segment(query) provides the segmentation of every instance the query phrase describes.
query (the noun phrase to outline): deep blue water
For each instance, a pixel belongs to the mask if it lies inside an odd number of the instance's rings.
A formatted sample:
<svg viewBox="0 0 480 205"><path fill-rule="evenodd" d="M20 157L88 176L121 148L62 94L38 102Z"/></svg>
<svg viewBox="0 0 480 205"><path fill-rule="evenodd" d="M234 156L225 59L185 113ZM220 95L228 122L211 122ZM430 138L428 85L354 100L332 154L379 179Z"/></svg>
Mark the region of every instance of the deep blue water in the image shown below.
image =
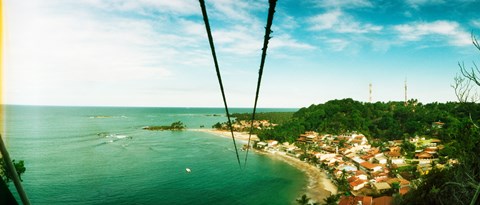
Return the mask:
<svg viewBox="0 0 480 205"><path fill-rule="evenodd" d="M198 128L203 124L207 129L215 123L227 121L222 108L129 108L107 107L53 107L31 106L6 106L5 134L10 155L13 159L24 160L27 170L23 177L25 188L32 204L224 204L294 204L296 198L305 192L306 178L303 173L283 162L250 152L247 170L239 170L231 139L214 136L207 133L192 131L149 131L140 129L145 126L160 125L168 125L175 121L182 121L190 128ZM249 112L251 109L234 109L230 112ZM263 109L259 111L282 111L282 109ZM188 167L193 171L188 174L184 170ZM240 152L242 161L246 152ZM14 186L10 183L10 188L14 191Z"/></svg>

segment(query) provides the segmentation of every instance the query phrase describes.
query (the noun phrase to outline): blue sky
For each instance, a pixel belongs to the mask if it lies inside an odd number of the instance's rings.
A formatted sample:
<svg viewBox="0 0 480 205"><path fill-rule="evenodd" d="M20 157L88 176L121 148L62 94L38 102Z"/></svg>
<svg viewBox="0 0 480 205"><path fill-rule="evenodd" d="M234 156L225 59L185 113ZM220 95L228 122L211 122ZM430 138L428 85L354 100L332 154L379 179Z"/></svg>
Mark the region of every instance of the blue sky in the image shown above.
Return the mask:
<svg viewBox="0 0 480 205"><path fill-rule="evenodd" d="M9 104L64 105L211 107L219 107L223 105L198 1L194 0L40 0L26 1L4 0L4 26L5 24L4 101ZM469 67L473 61L480 62L480 54L471 43L471 32L480 36L480 2L471 0L412 0L402 1L334 0L316 1L279 0L273 23L273 37L270 41L259 100L259 107L302 107L325 102L333 99L352 98L359 101L368 101L370 82L373 88L373 101L400 101L404 99L404 80L408 82L408 98L414 98L425 103L455 101L454 91L450 86L459 70L457 63L464 62ZM269 1L206 0L207 8L229 105L233 107L251 107L253 103Z"/></svg>

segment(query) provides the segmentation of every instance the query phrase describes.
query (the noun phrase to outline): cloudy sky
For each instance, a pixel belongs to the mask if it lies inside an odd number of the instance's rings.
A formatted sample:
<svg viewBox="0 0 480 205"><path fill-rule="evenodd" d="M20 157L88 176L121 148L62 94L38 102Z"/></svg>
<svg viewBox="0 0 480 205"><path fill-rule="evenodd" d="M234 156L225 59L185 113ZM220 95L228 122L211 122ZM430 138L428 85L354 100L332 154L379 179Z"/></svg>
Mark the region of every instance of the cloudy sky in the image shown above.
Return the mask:
<svg viewBox="0 0 480 205"><path fill-rule="evenodd" d="M8 104L129 106L218 107L223 106L198 0L32 0L26 1L4 0L4 84L4 99ZM404 99L404 80L408 82L408 98L413 98L425 103L455 101L454 91L450 86L459 70L457 62L464 62L469 68L473 61L480 62L480 54L471 43L471 33L480 35L480 2L472 0L408 0L404 1L334 0L279 0L273 23L273 34L268 51L258 107L302 107L325 102L332 99L350 98L366 102L369 97L369 83L373 88L373 101L400 101ZM229 105L233 107L252 107L268 8L268 0L205 0Z"/></svg>

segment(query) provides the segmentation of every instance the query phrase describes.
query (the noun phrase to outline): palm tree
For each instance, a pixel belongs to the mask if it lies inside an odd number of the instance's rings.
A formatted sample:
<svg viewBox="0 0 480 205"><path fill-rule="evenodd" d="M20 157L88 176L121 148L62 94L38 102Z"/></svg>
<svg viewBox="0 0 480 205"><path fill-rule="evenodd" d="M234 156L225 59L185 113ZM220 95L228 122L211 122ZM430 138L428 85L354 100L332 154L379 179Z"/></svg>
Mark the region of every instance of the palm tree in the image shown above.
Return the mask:
<svg viewBox="0 0 480 205"><path fill-rule="evenodd" d="M337 205L337 202L339 198L339 195L330 195L330 196L324 199L325 205Z"/></svg>
<svg viewBox="0 0 480 205"><path fill-rule="evenodd" d="M298 204L303 205L308 205L308 203L310 199L310 198L307 197L306 194L303 194L301 198L296 199L296 202L297 200Z"/></svg>

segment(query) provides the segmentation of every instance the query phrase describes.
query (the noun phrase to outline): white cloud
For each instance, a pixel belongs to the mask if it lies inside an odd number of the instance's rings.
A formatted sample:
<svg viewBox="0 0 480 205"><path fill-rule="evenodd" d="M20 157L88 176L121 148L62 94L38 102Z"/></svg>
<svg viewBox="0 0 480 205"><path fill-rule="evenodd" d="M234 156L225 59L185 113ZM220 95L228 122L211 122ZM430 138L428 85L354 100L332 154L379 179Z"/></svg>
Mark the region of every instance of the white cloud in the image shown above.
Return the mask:
<svg viewBox="0 0 480 205"><path fill-rule="evenodd" d="M407 0L406 3L411 7L415 9L419 9L419 7L427 5L437 5L447 3L443 0Z"/></svg>
<svg viewBox="0 0 480 205"><path fill-rule="evenodd" d="M102 10L109 11L134 11L138 13L150 15L151 11L155 11L163 13L171 13L183 15L190 15L194 14L201 15L201 13L198 1L186 0L165 1L149 0L116 0L112 1L108 0L87 0L83 1L69 0L65 0L61 3L65 4L83 6L90 6L98 8Z"/></svg>
<svg viewBox="0 0 480 205"><path fill-rule="evenodd" d="M309 28L312 30L329 30L333 32L340 33L362 33L379 32L384 28L381 26L379 26L368 23L362 23L356 20L351 16L345 13L340 10L336 9L310 18L309 21L312 26Z"/></svg>
<svg viewBox="0 0 480 205"><path fill-rule="evenodd" d="M33 4L15 4L8 2L6 6L5 41L5 48L6 100L11 103L55 104L59 102L70 104L75 104L79 97L84 97L83 101L95 101L101 96L113 98L112 93L119 95L129 95L141 88L151 84L163 85L162 81L176 75L178 68L190 65L202 66L208 63L205 59L207 52L199 51L197 43L199 38L204 38L197 30L200 25L187 21L176 21L177 27L158 28L154 21L147 19L133 19L120 16L109 16L105 18L101 18L87 11L80 9L74 12L52 11L52 9ZM158 29L166 30L170 32L158 32ZM181 35L175 35L170 33L181 33Z"/></svg>
<svg viewBox="0 0 480 205"><path fill-rule="evenodd" d="M343 51L350 43L350 42L344 39L328 39L326 42L328 43L333 51Z"/></svg>
<svg viewBox="0 0 480 205"><path fill-rule="evenodd" d="M310 44L298 42L297 40L293 39L288 35L281 35L279 36L274 36L271 40L269 44L269 46L272 50L288 48L295 49L308 50L312 50L316 48Z"/></svg>
<svg viewBox="0 0 480 205"><path fill-rule="evenodd" d="M222 18L229 21L240 21L246 23L250 22L251 23L256 23L257 19L251 14L251 11L254 10L264 9L265 14L268 10L268 6L266 4L262 4L258 2L251 2L232 0L217 0L211 2L213 7L213 15L218 18Z"/></svg>
<svg viewBox="0 0 480 205"><path fill-rule="evenodd" d="M373 5L370 1L366 0L344 0L340 1L336 0L324 0L322 1L316 1L316 4L321 7L326 8L356 8L373 7Z"/></svg>
<svg viewBox="0 0 480 205"><path fill-rule="evenodd" d="M334 10L329 12L315 16L311 18L310 17L310 22L314 25L310 28L313 30L321 30L330 29L334 27L335 25L339 23L340 19L340 18L343 14L342 11L338 10Z"/></svg>
<svg viewBox="0 0 480 205"><path fill-rule="evenodd" d="M477 28L480 28L480 19L478 20L471 20L470 23L471 25Z"/></svg>
<svg viewBox="0 0 480 205"><path fill-rule="evenodd" d="M461 46L470 45L470 35L462 29L460 25L456 22L439 20L440 21L428 22L414 22L414 23L398 25L393 27L395 31L397 31L399 36L401 40L406 41L418 41L423 40L428 37L433 40L447 41L450 44L456 46Z"/></svg>
<svg viewBox="0 0 480 205"><path fill-rule="evenodd" d="M275 20L278 22L277 25L272 25L276 27L278 27L276 26L286 29L294 29L299 27L299 25L297 21L293 16L283 15L277 16L279 15L277 15ZM274 31L276 30L275 28Z"/></svg>
<svg viewBox="0 0 480 205"><path fill-rule="evenodd" d="M194 82L215 90L204 92L217 94L217 84L206 76L212 74L213 80L212 59L198 1L189 0L169 1L142 0L136 1L119 0L115 1L92 0L80 1L69 0L61 1L49 1L45 0L41 2L5 1L5 65L6 89L5 95L7 103L34 104L91 105L138 105L145 102L152 106L158 101L169 103L164 105L188 105L186 98L198 95L198 85L187 84L184 82ZM238 73L238 67L247 67L242 59L248 61L260 55L263 39L265 22L254 12L267 12L267 6L259 3L222 0L208 3L207 7L212 24L217 24L212 28L217 52L224 55L218 57L222 65L228 65L224 73L235 73L235 79L241 79L250 73ZM274 36L269 47L277 57L292 50L310 50L314 48L281 31L282 27ZM207 97L201 97L204 105L212 106Z"/></svg>

